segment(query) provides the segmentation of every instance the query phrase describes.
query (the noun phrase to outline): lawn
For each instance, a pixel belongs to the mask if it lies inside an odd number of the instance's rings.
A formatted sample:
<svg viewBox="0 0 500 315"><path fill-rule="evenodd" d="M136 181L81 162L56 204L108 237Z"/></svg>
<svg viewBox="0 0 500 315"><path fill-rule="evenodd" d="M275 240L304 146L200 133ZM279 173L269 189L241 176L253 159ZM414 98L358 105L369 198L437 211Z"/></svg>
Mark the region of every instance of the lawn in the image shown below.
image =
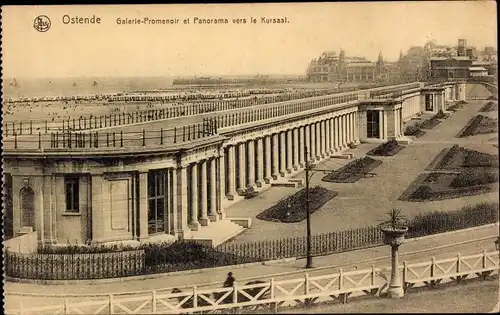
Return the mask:
<svg viewBox="0 0 500 315"><path fill-rule="evenodd" d="M341 168L329 174L322 178L322 181L338 183L351 183L355 182L365 176L382 163L382 161L371 158L366 156L362 158L354 160Z"/></svg>
<svg viewBox="0 0 500 315"><path fill-rule="evenodd" d="M498 157L481 152L467 149L454 145L453 147L445 149L434 159L426 169L428 173L422 173L398 199L408 201L430 201L441 200L473 195L490 192L495 189L494 184L498 182L499 175L498 168Z"/></svg>
<svg viewBox="0 0 500 315"><path fill-rule="evenodd" d="M259 219L274 222L293 223L302 221L307 218L306 207L306 190L302 189L294 194L282 199L275 205L267 209L256 216ZM319 209L330 200L338 195L338 193L319 186L317 186L309 189L309 209L311 214Z"/></svg>

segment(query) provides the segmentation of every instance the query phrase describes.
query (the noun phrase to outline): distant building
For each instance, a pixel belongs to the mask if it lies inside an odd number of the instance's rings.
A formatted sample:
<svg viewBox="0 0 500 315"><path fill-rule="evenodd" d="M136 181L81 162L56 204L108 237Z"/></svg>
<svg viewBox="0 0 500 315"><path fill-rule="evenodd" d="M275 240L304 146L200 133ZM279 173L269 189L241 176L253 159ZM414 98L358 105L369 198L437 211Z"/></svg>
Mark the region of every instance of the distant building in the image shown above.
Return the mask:
<svg viewBox="0 0 500 315"><path fill-rule="evenodd" d="M488 76L488 70L485 68L483 67L473 66L469 68L469 73L471 77L475 77Z"/></svg>
<svg viewBox="0 0 500 315"><path fill-rule="evenodd" d="M317 59L313 59L308 66L307 73L308 80L314 82L336 82L340 83L353 82L373 82L381 80L385 80L389 77L386 73L387 69L383 60L380 55L377 63L371 62L364 57L346 56L344 51L341 51L339 55L332 51L323 52Z"/></svg>
<svg viewBox="0 0 500 315"><path fill-rule="evenodd" d="M469 69L472 65L472 60L466 56L461 57L455 57L451 58L441 57L432 57L430 61L431 65L431 79L444 79L448 80L459 79L465 79L469 77Z"/></svg>

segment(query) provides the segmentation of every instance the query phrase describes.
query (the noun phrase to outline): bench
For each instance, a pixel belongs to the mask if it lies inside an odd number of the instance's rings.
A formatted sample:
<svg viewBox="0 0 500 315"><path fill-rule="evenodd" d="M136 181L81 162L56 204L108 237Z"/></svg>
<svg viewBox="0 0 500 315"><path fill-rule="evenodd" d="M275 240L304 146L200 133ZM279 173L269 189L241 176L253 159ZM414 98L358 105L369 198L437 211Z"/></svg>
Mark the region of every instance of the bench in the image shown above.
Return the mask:
<svg viewBox="0 0 500 315"><path fill-rule="evenodd" d="M365 178L366 177L372 177L378 175L376 173L368 172L363 174Z"/></svg>

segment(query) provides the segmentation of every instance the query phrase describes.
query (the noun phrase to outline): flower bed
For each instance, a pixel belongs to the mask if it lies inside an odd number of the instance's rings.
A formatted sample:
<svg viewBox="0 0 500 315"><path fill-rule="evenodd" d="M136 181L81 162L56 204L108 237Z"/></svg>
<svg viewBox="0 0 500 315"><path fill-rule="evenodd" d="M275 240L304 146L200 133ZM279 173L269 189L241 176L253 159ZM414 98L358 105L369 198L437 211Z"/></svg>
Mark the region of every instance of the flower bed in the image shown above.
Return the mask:
<svg viewBox="0 0 500 315"><path fill-rule="evenodd" d="M464 129L460 132L458 136L459 138L471 136L479 134L484 134L497 132L497 125L498 121L497 119L493 119L489 117L481 115L478 115L471 119Z"/></svg>
<svg viewBox="0 0 500 315"><path fill-rule="evenodd" d="M449 199L491 192L497 188L494 184L498 182L498 157L489 154L467 149L455 145L448 149L444 149L431 163L425 170L436 172L428 174L421 174L398 199L406 201L431 201ZM449 172L448 170L454 170L459 173ZM443 169L448 171L446 172L438 172Z"/></svg>
<svg viewBox="0 0 500 315"><path fill-rule="evenodd" d="M303 221L307 217L306 208L306 190L302 189L294 194L281 200L275 205L269 208L257 215L258 219L275 222L291 223ZM309 201L310 199L309 207L310 213L313 213L320 208L327 202L338 195L338 193L319 186L309 189Z"/></svg>
<svg viewBox="0 0 500 315"><path fill-rule="evenodd" d="M357 159L351 162L339 169L329 174L322 178L322 181L340 183L351 183L355 182L361 178L365 176L365 174L370 172L382 163L382 161L378 160L368 157Z"/></svg>
<svg viewBox="0 0 500 315"><path fill-rule="evenodd" d="M380 145L373 149L368 152L367 155L382 156L392 156L394 155L403 149L404 149L404 146L399 145L397 141L395 140L392 140Z"/></svg>
<svg viewBox="0 0 500 315"><path fill-rule="evenodd" d="M441 120L440 120L436 117L437 115L434 116L426 120L421 124L420 128L425 129L431 129L435 127L436 126L441 123Z"/></svg>
<svg viewBox="0 0 500 315"><path fill-rule="evenodd" d="M474 186L490 184L498 182L498 170L488 169L490 170L476 169L467 169L456 176L451 183L450 187L454 188L458 188Z"/></svg>
<svg viewBox="0 0 500 315"><path fill-rule="evenodd" d="M487 112L494 111L498 111L498 104L495 102L491 102L491 101L487 103L480 109L480 112Z"/></svg>

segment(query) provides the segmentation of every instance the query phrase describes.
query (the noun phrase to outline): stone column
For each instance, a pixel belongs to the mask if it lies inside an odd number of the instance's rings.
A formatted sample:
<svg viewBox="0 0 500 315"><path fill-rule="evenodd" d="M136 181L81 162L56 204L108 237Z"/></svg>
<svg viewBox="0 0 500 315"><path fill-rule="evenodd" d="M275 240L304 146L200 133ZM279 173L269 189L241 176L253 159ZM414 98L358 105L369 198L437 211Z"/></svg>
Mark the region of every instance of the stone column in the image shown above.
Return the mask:
<svg viewBox="0 0 500 315"><path fill-rule="evenodd" d="M198 231L200 223L198 221L199 202L198 187L199 183L198 176L198 163L193 163L191 167L191 175L190 182L191 192L190 197L191 211L189 221L189 227L194 231Z"/></svg>
<svg viewBox="0 0 500 315"><path fill-rule="evenodd" d="M325 130L324 128L325 140L325 146L324 151L325 157L328 157L330 153L331 149L330 136L331 131L330 128L330 121L328 118L325 122L324 120L324 124Z"/></svg>
<svg viewBox="0 0 500 315"><path fill-rule="evenodd" d="M299 151L298 156L299 166L300 168L304 168L305 164L304 157L304 149L306 144L305 139L305 129L302 125L298 130L299 136L298 147Z"/></svg>
<svg viewBox="0 0 500 315"><path fill-rule="evenodd" d="M299 130L298 128L294 128L293 131L293 168L296 172L298 170L299 166L299 142L298 138Z"/></svg>
<svg viewBox="0 0 500 315"><path fill-rule="evenodd" d="M333 117L329 119L330 137L330 154L335 152L335 134L336 136L335 128L334 119Z"/></svg>
<svg viewBox="0 0 500 315"><path fill-rule="evenodd" d="M335 130L335 148L336 152L340 151L341 146L340 143L341 136L340 133L341 133L340 126L340 116L338 116L334 118Z"/></svg>
<svg viewBox="0 0 500 315"><path fill-rule="evenodd" d="M316 160L321 160L322 153L321 150L322 137L321 130L321 120L320 122L316 122L315 127L315 141L316 139L315 145L316 151L315 156Z"/></svg>
<svg viewBox="0 0 500 315"><path fill-rule="evenodd" d="M292 138L293 134L293 130L287 130L286 133L286 170L289 175L292 171L293 163L293 140Z"/></svg>
<svg viewBox="0 0 500 315"><path fill-rule="evenodd" d="M279 174L283 177L285 176L286 172L286 155L287 151L286 144L286 131L280 133L280 141L279 139L280 145L280 149L279 153L280 157L280 161Z"/></svg>
<svg viewBox="0 0 500 315"><path fill-rule="evenodd" d="M307 148L308 157L307 155L307 160L308 161L304 161L304 166L301 167L305 167L306 163L307 162L310 160L311 145L310 138L311 138L310 131L310 125L306 125L304 128L305 145Z"/></svg>
<svg viewBox="0 0 500 315"><path fill-rule="evenodd" d="M210 220L210 221L214 222L218 221L219 217L217 213L217 205L218 201L217 190L217 162L218 158L212 158L210 161L210 170L209 191L210 195L209 200L209 211L208 216Z"/></svg>
<svg viewBox="0 0 500 315"><path fill-rule="evenodd" d="M140 198L139 209L139 236L140 240L148 238L148 172L140 172L139 175L139 194Z"/></svg>
<svg viewBox="0 0 500 315"><path fill-rule="evenodd" d="M272 137L272 178L276 181L279 177L279 148L280 150L279 143L279 135L277 134L273 134Z"/></svg>
<svg viewBox="0 0 500 315"><path fill-rule="evenodd" d="M177 237L182 240L191 232L188 225L188 183L187 168L184 166L174 169L174 175L172 178L172 185L174 193L171 199L172 201L172 208L174 212L175 228L174 232Z"/></svg>
<svg viewBox="0 0 500 315"><path fill-rule="evenodd" d="M378 111L379 115L379 139L383 139L384 137L384 123L385 125L384 118L384 112L381 110Z"/></svg>
<svg viewBox="0 0 500 315"><path fill-rule="evenodd" d="M226 181L225 176L226 178L225 160L224 149L220 149L219 157L216 163L216 175L218 183L217 200L217 213L220 219L225 219L226 214L223 201L225 200L225 193L224 188L225 190Z"/></svg>
<svg viewBox="0 0 500 315"><path fill-rule="evenodd" d="M246 188L247 189L251 189L255 188L255 155L254 144L254 140L250 140L248 143L247 158L248 172L247 176L248 180L248 184Z"/></svg>
<svg viewBox="0 0 500 315"><path fill-rule="evenodd" d="M257 149L256 147L257 153L257 159L256 163L257 171L257 176L256 183L257 187L262 187L262 184L264 180L264 160L263 158L264 154L263 149L264 151L263 144L263 139L261 138L256 139L257 145Z"/></svg>
<svg viewBox="0 0 500 315"><path fill-rule="evenodd" d="M228 171L227 175L228 189L226 196L227 196L228 200L234 200L234 196L236 195L235 178L236 177L235 168L235 162L236 164L235 155L235 146L232 145L228 147L228 168L227 166Z"/></svg>
<svg viewBox="0 0 500 315"><path fill-rule="evenodd" d="M199 220L202 226L206 226L208 225L210 221L208 217L208 207L207 184L207 162L208 161L205 160L201 161L201 179L199 184L200 188L200 202L201 216Z"/></svg>
<svg viewBox="0 0 500 315"><path fill-rule="evenodd" d="M239 143L238 146L239 153L238 156L238 186L236 190L239 195L243 195L246 188L246 143Z"/></svg>
<svg viewBox="0 0 500 315"><path fill-rule="evenodd" d="M310 126L311 130L310 131L310 135L311 141L310 139L311 146L309 150L310 154L309 161L312 162L316 159L316 123L312 123Z"/></svg>
<svg viewBox="0 0 500 315"><path fill-rule="evenodd" d="M269 135L264 137L265 144L265 152L264 156L265 164L265 172L264 179L267 185L268 184L269 184L272 178L272 159L271 140L272 135Z"/></svg>

